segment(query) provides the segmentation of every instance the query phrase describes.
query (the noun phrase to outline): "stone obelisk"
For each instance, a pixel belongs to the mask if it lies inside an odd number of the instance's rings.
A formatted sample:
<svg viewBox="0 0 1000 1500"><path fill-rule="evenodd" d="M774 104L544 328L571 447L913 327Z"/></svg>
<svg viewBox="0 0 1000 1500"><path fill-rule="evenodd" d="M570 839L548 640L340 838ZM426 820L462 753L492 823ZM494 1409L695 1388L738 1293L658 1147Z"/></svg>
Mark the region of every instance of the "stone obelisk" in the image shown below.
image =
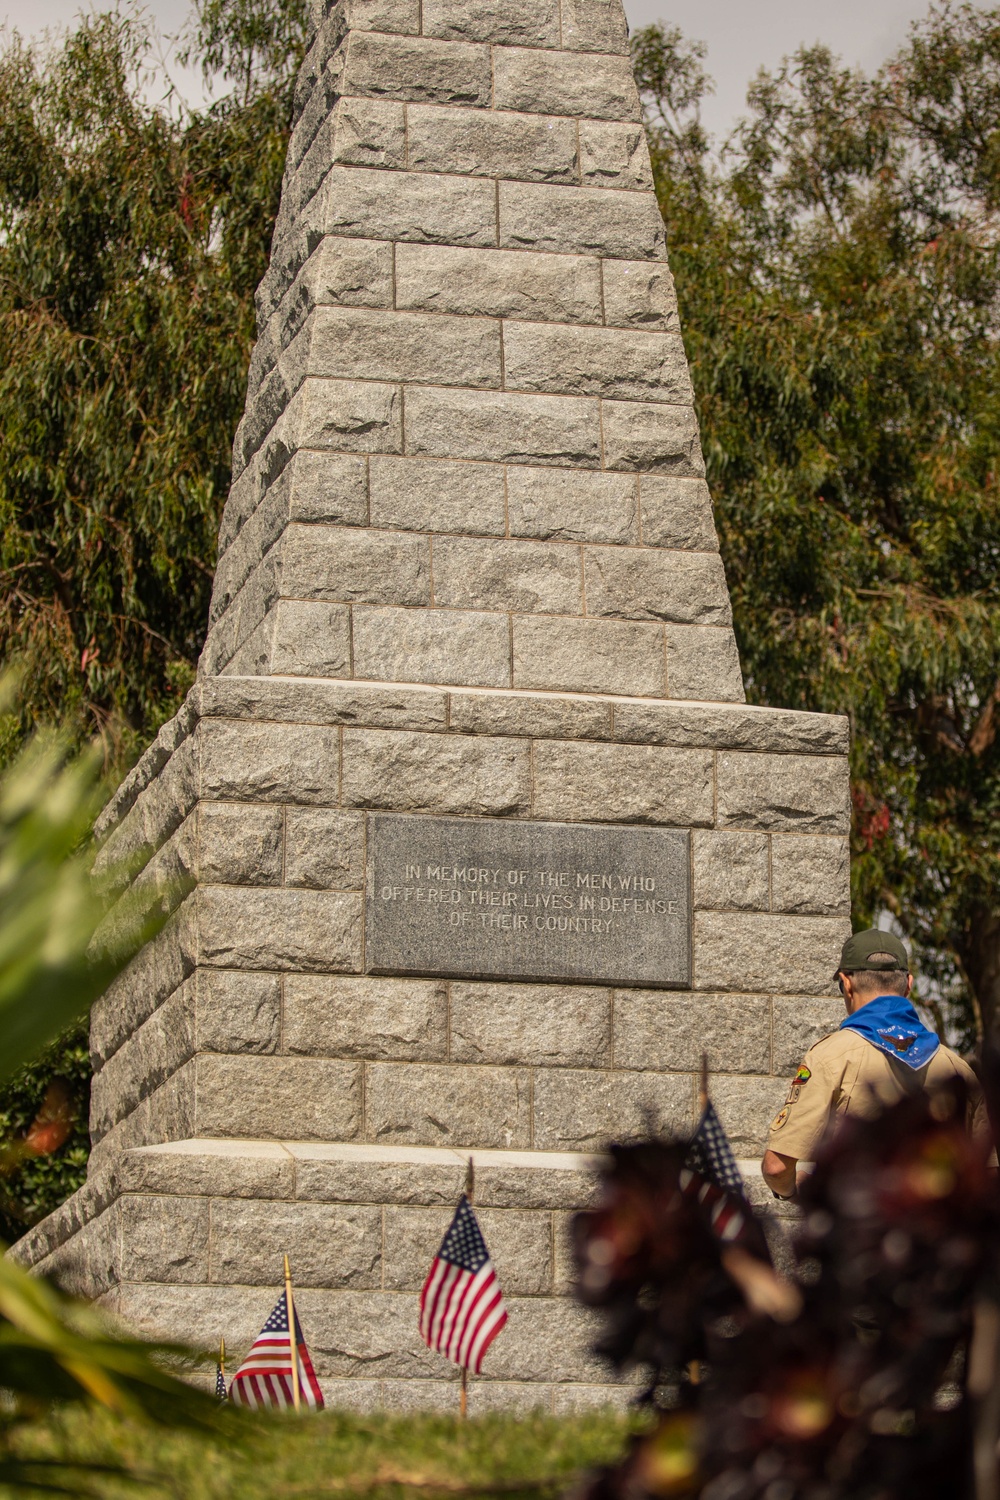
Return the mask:
<svg viewBox="0 0 1000 1500"><path fill-rule="evenodd" d="M566 1409L616 1396L568 1292L567 1219L592 1193L588 1159L610 1139L693 1124L701 1051L709 1053L715 1102L739 1154L753 1156L804 1046L837 1019L828 979L848 921L846 721L747 706L620 0L340 0L322 8L296 90L296 117L221 537L211 618L197 686L106 809L104 859L145 859L137 884L176 905L168 924L93 1011L92 1159L88 1186L20 1243L19 1254L155 1333L246 1346L269 1311L288 1251L307 1337L329 1400L355 1406L454 1404L454 1368L422 1346L416 1296L474 1154L478 1210L511 1311L471 1403Z"/></svg>

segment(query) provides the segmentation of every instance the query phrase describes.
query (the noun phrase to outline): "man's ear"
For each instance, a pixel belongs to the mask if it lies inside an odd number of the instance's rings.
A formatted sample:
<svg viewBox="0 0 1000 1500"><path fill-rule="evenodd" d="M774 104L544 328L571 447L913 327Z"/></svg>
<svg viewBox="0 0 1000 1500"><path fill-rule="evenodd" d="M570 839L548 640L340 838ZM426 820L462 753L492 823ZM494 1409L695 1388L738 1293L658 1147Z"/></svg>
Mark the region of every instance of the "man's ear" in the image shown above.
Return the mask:
<svg viewBox="0 0 1000 1500"><path fill-rule="evenodd" d="M910 995L914 981L914 977L911 972L907 974L907 985L905 995L908 999Z"/></svg>
<svg viewBox="0 0 1000 1500"><path fill-rule="evenodd" d="M852 1014L852 1004L853 994L851 980L850 976L846 974L842 971L838 971L838 978L840 985L841 993L844 1000L845 1008L848 1015Z"/></svg>

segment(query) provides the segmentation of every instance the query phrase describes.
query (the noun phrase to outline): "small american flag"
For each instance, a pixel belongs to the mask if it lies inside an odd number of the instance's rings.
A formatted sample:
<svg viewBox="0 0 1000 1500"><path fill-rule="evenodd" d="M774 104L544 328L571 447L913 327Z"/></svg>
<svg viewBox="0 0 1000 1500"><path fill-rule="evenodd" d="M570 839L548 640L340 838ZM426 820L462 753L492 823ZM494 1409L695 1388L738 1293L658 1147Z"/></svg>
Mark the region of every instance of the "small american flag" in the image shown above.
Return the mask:
<svg viewBox="0 0 1000 1500"><path fill-rule="evenodd" d="M227 1387L224 1373L221 1364L217 1364L217 1370L215 1392L216 1398L223 1402L228 1399Z"/></svg>
<svg viewBox="0 0 1000 1500"><path fill-rule="evenodd" d="M292 1372L287 1299L284 1291L246 1357L234 1376L230 1386L229 1399L235 1404L257 1409L270 1408L289 1408L293 1407ZM301 1405L316 1410L324 1408L324 1401L296 1313L295 1325Z"/></svg>
<svg viewBox="0 0 1000 1500"><path fill-rule="evenodd" d="M503 1297L479 1226L467 1196L463 1194L422 1290L420 1301L420 1332L426 1343L461 1367L479 1373L486 1351L508 1320Z"/></svg>
<svg viewBox="0 0 1000 1500"><path fill-rule="evenodd" d="M691 1140L680 1176L680 1184L685 1195L696 1198L707 1208L713 1232L718 1239L728 1242L739 1241L749 1229L751 1217L745 1197L744 1184L725 1132L711 1102L706 1102L697 1130Z"/></svg>

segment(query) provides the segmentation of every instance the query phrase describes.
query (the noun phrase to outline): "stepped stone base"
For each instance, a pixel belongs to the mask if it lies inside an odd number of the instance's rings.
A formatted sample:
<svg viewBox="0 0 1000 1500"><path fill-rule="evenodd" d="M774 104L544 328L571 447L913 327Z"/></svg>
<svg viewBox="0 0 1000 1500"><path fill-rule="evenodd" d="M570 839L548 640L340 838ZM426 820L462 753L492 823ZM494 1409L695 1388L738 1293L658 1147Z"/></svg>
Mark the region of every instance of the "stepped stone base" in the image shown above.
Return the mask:
<svg viewBox="0 0 1000 1500"><path fill-rule="evenodd" d="M212 1349L222 1335L235 1356L248 1347L274 1303L282 1254L288 1252L296 1272L297 1304L327 1403L347 1409L455 1409L458 1371L425 1347L417 1332L418 1294L465 1178L466 1155L446 1148L209 1139L194 1139L131 1149L17 1245L16 1257L98 1302L140 1332ZM589 1349L595 1327L592 1317L567 1299L571 1274L569 1227L573 1213L595 1200L595 1158L566 1152L475 1152L477 1209L508 1303L509 1323L471 1387L471 1411L536 1408L559 1413L601 1405L625 1406L637 1394L635 1381L616 1382ZM752 1161L742 1166L753 1198L763 1203L765 1190Z"/></svg>
<svg viewBox="0 0 1000 1500"><path fill-rule="evenodd" d="M88 1186L17 1244L15 1255L147 1331L211 1348L222 1334L238 1359L268 1314L286 1251L294 1268L305 1327L329 1401L349 1406L452 1406L454 1369L422 1345L417 1329L418 1291L460 1190L469 1152L477 1162L477 1207L510 1304L511 1324L489 1355L472 1407L540 1405L552 1411L629 1398L589 1351L593 1324L569 1299L568 1221L593 1199L592 1157L610 1139L694 1124L701 1051L708 1049L716 1105L753 1186L764 1133L804 1047L838 1021L838 1002L828 994L831 957L847 929L846 736L843 720L734 705L227 677L202 682L106 809L102 860L149 860L135 886L174 909L161 936L135 959L93 1010L92 1156ZM368 810L690 827L692 839L692 988L681 991L369 975L363 969L365 814Z"/></svg>

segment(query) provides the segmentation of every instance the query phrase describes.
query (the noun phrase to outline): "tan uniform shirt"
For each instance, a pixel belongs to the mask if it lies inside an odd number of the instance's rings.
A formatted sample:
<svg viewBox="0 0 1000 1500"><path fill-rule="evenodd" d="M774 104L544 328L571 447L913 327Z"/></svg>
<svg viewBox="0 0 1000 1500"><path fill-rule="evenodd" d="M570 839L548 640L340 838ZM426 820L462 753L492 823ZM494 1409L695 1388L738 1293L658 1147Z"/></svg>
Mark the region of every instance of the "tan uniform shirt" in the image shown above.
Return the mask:
<svg viewBox="0 0 1000 1500"><path fill-rule="evenodd" d="M923 1067L916 1070L882 1052L854 1029L838 1030L811 1047L793 1079L786 1102L772 1122L766 1146L772 1151L797 1160L813 1160L818 1145L830 1121L847 1114L871 1119L885 1108L924 1089L938 1087L958 1075L968 1090L971 1129L988 1129L980 1084L968 1063L943 1044Z"/></svg>

